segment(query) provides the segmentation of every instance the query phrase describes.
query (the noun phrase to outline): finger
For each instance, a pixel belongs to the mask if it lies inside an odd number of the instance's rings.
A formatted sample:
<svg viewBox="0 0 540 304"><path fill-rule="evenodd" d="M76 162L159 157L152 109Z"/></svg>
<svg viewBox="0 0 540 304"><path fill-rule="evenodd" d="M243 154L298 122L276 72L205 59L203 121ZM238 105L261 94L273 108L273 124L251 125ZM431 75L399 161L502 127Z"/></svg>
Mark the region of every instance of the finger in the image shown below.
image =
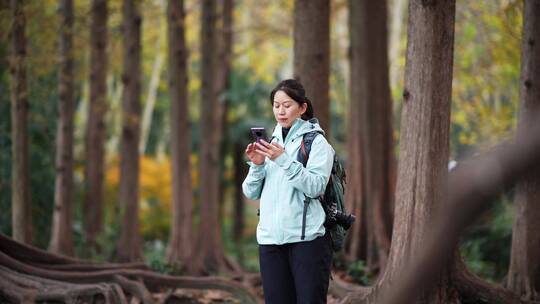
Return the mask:
<svg viewBox="0 0 540 304"><path fill-rule="evenodd" d="M279 144L275 142L274 142L272 143L271 144L271 145L280 149L284 148Z"/></svg>
<svg viewBox="0 0 540 304"><path fill-rule="evenodd" d="M262 139L258 142L264 145L265 147L269 147L270 145L268 142L263 139Z"/></svg>
<svg viewBox="0 0 540 304"><path fill-rule="evenodd" d="M257 153L266 157L270 157L271 156L267 153L260 150L255 150L255 153Z"/></svg>
<svg viewBox="0 0 540 304"><path fill-rule="evenodd" d="M265 147L259 143L254 144L256 145L257 149L261 150L265 152L269 152L269 149Z"/></svg>
<svg viewBox="0 0 540 304"><path fill-rule="evenodd" d="M269 148L273 150L274 151L279 151L283 148L277 144L271 143L273 144L269 144Z"/></svg>

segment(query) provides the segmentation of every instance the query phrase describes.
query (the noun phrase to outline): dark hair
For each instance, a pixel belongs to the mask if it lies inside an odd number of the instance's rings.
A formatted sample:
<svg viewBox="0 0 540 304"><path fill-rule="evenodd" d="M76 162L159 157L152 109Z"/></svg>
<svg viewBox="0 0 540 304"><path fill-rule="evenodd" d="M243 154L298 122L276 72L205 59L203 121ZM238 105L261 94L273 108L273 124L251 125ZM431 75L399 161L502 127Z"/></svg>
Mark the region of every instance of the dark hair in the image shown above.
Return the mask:
<svg viewBox="0 0 540 304"><path fill-rule="evenodd" d="M314 112L312 104L310 100L306 97L305 90L301 83L294 79L287 79L279 82L275 88L271 91L270 96L270 101L273 106L274 98L275 94L279 91L283 91L285 93L301 106L305 103L307 105L307 109L301 117L304 120L308 120L314 117Z"/></svg>

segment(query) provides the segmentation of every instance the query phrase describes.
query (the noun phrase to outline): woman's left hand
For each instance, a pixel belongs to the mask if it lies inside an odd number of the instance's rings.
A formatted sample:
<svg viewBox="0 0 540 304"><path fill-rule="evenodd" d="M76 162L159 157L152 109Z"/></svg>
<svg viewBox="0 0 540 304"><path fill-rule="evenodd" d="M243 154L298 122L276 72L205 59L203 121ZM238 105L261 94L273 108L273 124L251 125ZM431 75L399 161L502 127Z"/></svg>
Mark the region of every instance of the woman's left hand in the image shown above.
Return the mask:
<svg viewBox="0 0 540 304"><path fill-rule="evenodd" d="M273 161L274 160L281 155L284 151L284 150L283 146L282 146L277 143L271 143L271 144L263 140L260 140L260 141L256 143L256 148L255 152L265 156L269 158L269 159Z"/></svg>

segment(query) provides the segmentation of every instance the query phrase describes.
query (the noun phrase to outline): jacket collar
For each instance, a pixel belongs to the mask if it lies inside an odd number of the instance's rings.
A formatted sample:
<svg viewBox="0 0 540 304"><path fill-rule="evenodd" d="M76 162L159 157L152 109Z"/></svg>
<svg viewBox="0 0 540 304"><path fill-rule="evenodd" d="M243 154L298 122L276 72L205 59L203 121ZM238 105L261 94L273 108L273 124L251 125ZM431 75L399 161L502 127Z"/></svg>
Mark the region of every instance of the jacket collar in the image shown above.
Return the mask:
<svg viewBox="0 0 540 304"><path fill-rule="evenodd" d="M285 144L292 140L305 134L314 131L320 132L320 133L324 134L324 132L320 126L317 119L315 118L306 121L300 118L297 118L291 127L286 138L286 142L285 143L282 137L282 126L278 123L274 129L272 136L280 139L281 143Z"/></svg>

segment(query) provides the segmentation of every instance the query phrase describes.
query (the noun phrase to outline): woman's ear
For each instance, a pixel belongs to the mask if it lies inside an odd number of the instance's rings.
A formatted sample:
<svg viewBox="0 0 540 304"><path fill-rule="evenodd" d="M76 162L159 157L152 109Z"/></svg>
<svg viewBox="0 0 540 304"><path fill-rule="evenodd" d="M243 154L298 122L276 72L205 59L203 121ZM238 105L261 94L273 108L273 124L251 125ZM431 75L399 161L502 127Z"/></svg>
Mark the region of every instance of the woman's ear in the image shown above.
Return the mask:
<svg viewBox="0 0 540 304"><path fill-rule="evenodd" d="M307 110L308 104L309 103L305 102L301 105L301 111L300 115L303 115Z"/></svg>

